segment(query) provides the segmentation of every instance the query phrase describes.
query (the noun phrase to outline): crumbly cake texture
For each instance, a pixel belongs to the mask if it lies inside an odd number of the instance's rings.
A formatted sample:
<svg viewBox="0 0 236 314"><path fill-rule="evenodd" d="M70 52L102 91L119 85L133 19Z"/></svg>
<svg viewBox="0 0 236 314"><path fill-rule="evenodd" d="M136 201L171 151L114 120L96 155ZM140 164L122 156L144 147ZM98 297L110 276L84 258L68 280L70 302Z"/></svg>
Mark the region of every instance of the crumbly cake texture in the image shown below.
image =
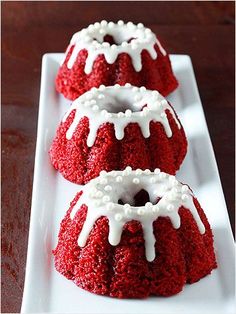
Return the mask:
<svg viewBox="0 0 236 314"><path fill-rule="evenodd" d="M54 252L56 269L67 278L71 280L80 287L94 293L120 298L145 298L151 295L171 296L180 292L186 283L193 283L210 273L217 266L213 246L213 235L207 219L199 203L188 186L181 184L175 178L156 169L154 173L140 170L132 171L129 167L122 171L113 171L109 173L101 173L100 177L93 180L79 192L71 203L70 207L61 223L57 246ZM147 222L152 224L152 228L147 228ZM156 202L152 201L156 198Z"/></svg>
<svg viewBox="0 0 236 314"><path fill-rule="evenodd" d="M186 154L187 148L187 142L184 130L173 108L157 91L150 91L144 87L138 88L126 83L125 87L117 85L110 87L100 86L98 89L94 88L81 96L74 102L60 124L50 150L50 156L53 166L62 173L65 178L75 183L83 184L99 175L100 171L123 170L126 166L130 166L134 169L140 168L153 170L157 167L168 173L173 174L178 170Z"/></svg>
<svg viewBox="0 0 236 314"><path fill-rule="evenodd" d="M137 26L131 22L125 23L122 20L117 23L102 21L103 22L93 24L77 33L74 34L68 47L65 54L65 58L59 69L56 79L56 89L67 98L73 100L93 87L97 87L103 84L107 86L118 84L123 85L127 83L137 86L145 86L146 88L159 91L164 97L177 88L178 84L172 70L170 60L168 55L155 35L149 28L145 28L140 22Z"/></svg>

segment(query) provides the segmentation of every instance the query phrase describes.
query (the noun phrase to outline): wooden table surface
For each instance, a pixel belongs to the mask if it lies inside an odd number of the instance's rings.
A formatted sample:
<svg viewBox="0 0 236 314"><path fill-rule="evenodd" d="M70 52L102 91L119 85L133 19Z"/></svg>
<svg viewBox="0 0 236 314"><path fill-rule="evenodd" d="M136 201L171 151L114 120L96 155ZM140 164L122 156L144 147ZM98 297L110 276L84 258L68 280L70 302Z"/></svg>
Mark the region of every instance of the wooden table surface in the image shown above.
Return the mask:
<svg viewBox="0 0 236 314"><path fill-rule="evenodd" d="M104 19L116 21L120 19L127 21L142 22L158 34L164 43L169 53L182 54L187 54L191 56L210 133L216 156L232 226L234 221L234 35L234 2L105 2L2 2L2 9L2 191L2 312L19 312L21 304L24 281L31 201L37 122L40 81L41 56L47 52L63 52L72 34L90 23Z"/></svg>

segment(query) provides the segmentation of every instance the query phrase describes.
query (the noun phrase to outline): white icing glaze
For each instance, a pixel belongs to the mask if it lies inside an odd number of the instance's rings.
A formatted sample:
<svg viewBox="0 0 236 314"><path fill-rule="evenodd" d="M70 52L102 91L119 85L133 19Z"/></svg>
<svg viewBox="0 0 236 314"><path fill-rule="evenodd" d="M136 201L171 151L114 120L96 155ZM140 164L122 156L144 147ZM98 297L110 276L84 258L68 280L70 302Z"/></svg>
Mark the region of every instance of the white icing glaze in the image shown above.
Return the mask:
<svg viewBox="0 0 236 314"><path fill-rule="evenodd" d="M153 32L149 28L145 28L140 22L137 26L131 22L125 24L122 20L117 23L103 21L99 23L92 24L73 35L69 47L66 52L67 54L71 46L75 46L67 64L68 69L72 68L79 52L83 49L88 50L88 57L87 57L84 71L87 74L91 73L94 62L98 55L103 54L108 64L113 64L120 53L126 53L130 55L134 68L138 73L142 68L141 54L144 49L148 51L153 60L157 58L157 53L154 47L156 43L164 57L167 53L163 48ZM104 42L104 37L107 35L111 35L117 44L110 45L108 42ZM128 42L131 38L132 40Z"/></svg>
<svg viewBox="0 0 236 314"><path fill-rule="evenodd" d="M66 114L63 119L63 123L74 109L76 110L74 119L66 134L66 138L69 140L71 139L81 118L85 116L89 118L89 126L90 130L87 140L87 144L90 148L93 145L96 138L97 131L103 123L111 123L114 125L115 135L118 140L123 139L125 127L130 123L138 123L145 138L150 137L150 121L160 122L163 126L168 138L172 136L172 131L165 111L169 110L175 120L178 128L182 128L173 110L164 97L156 91L146 90L146 87L134 87L128 83L124 86L116 85L114 86L106 87L102 85L98 88L93 88L75 100Z"/></svg>
<svg viewBox="0 0 236 314"><path fill-rule="evenodd" d="M109 233L108 240L111 245L115 246L119 244L124 226L128 221L135 220L140 222L142 226L145 243L146 259L151 262L155 259L155 244L156 240L153 231L153 222L160 217L169 217L172 224L175 229L179 228L181 223L180 216L178 212L180 207L183 206L189 210L196 222L201 234L205 233L205 228L199 216L193 201L193 194L187 185L183 185L177 181L175 177L162 172L157 168L153 173L149 170L132 170L129 166L123 171L100 172L100 176L90 181L84 188L83 193L71 212L70 216L72 220L83 203L88 206L87 216L78 239L78 246L84 247L90 232L97 219L103 216L107 217L109 222ZM149 193L150 201L143 206L138 207L134 206L134 197L142 188ZM117 203L120 199L126 204L123 205ZM161 199L156 205L157 198Z"/></svg>

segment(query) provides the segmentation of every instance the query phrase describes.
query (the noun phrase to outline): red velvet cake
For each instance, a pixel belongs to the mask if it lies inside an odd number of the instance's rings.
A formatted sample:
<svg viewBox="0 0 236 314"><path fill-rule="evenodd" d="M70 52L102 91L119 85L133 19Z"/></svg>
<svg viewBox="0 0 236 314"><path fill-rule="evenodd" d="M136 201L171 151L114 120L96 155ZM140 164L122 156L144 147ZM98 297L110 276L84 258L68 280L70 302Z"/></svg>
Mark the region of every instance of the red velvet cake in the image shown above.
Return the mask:
<svg viewBox="0 0 236 314"><path fill-rule="evenodd" d="M89 25L89 27L74 34L68 47L65 54L65 58L59 70L56 80L56 89L67 98L73 100L93 87L98 87L101 85L109 86L117 84L124 85L128 82L136 86L144 86L149 89L156 90L165 96L177 88L178 84L176 79L172 71L170 60L168 55L155 35L149 28L145 28L140 22L137 26L131 22L125 24L122 20L117 23L102 21L102 22Z"/></svg>
<svg viewBox="0 0 236 314"><path fill-rule="evenodd" d="M188 186L178 182L174 176L161 172L157 168L153 173L149 170L143 171L139 169L135 171L128 167L123 171L101 172L100 176L90 181L75 197L61 224L57 246L54 252L56 270L80 287L93 293L120 298L145 298L151 295L169 296L179 293L186 283L193 283L210 273L217 266L213 246L213 235L207 219L199 203Z"/></svg>
<svg viewBox="0 0 236 314"><path fill-rule="evenodd" d="M134 169L140 168L153 170L157 168L173 175L179 168L185 156L187 149L187 142L183 128L175 112L169 103L156 91L148 90L144 87L138 88L127 83L124 87L117 85L110 87L101 86L97 88L93 88L75 100L60 124L50 150L50 155L53 166L67 179L78 184L83 184L99 175L100 171L123 170L126 166L130 166Z"/></svg>

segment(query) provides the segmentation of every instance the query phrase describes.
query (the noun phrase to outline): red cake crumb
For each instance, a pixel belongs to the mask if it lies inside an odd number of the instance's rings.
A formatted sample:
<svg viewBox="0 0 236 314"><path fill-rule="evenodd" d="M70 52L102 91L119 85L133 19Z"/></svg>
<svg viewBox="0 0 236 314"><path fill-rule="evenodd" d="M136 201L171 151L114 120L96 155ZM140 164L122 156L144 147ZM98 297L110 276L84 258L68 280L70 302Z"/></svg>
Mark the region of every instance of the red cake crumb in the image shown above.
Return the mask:
<svg viewBox="0 0 236 314"><path fill-rule="evenodd" d="M153 262L148 262L146 258L142 227L138 221L129 221L124 227L120 243L116 246L110 245L108 241L108 221L105 216L98 219L89 235L86 245L82 249L78 246L77 241L85 220L88 206L82 205L72 221L70 217L70 213L82 192L80 192L71 203L70 209L61 223L57 246L54 252L56 270L69 279L74 281L78 286L93 293L120 298L145 298L151 295L169 296L179 293L186 283L193 283L210 273L217 266L214 252L212 232L206 217L197 200L193 200L206 230L204 234L200 234L196 223L189 209L182 207L178 210L182 221L179 229L174 229L169 218L160 217L153 223L156 242L155 247L156 257Z"/></svg>
<svg viewBox="0 0 236 314"><path fill-rule="evenodd" d="M139 87L144 86L148 89L160 91L159 92L164 96L168 95L178 87L178 83L172 71L170 60L168 54L164 56L161 52L157 44L154 46L158 56L154 61L147 51L143 50L141 55L142 61L142 68L140 72L136 72L133 66L130 56L126 53L121 53L113 64L109 64L105 59L104 55L99 55L94 62L92 72L89 74L85 74L84 69L88 53L86 49L80 51L72 68L68 69L67 64L75 46L71 46L66 56L65 60L59 69L56 79L56 87L57 91L63 94L67 99L74 100L93 87L99 87L100 85L111 86L116 84L125 85L127 82Z"/></svg>

